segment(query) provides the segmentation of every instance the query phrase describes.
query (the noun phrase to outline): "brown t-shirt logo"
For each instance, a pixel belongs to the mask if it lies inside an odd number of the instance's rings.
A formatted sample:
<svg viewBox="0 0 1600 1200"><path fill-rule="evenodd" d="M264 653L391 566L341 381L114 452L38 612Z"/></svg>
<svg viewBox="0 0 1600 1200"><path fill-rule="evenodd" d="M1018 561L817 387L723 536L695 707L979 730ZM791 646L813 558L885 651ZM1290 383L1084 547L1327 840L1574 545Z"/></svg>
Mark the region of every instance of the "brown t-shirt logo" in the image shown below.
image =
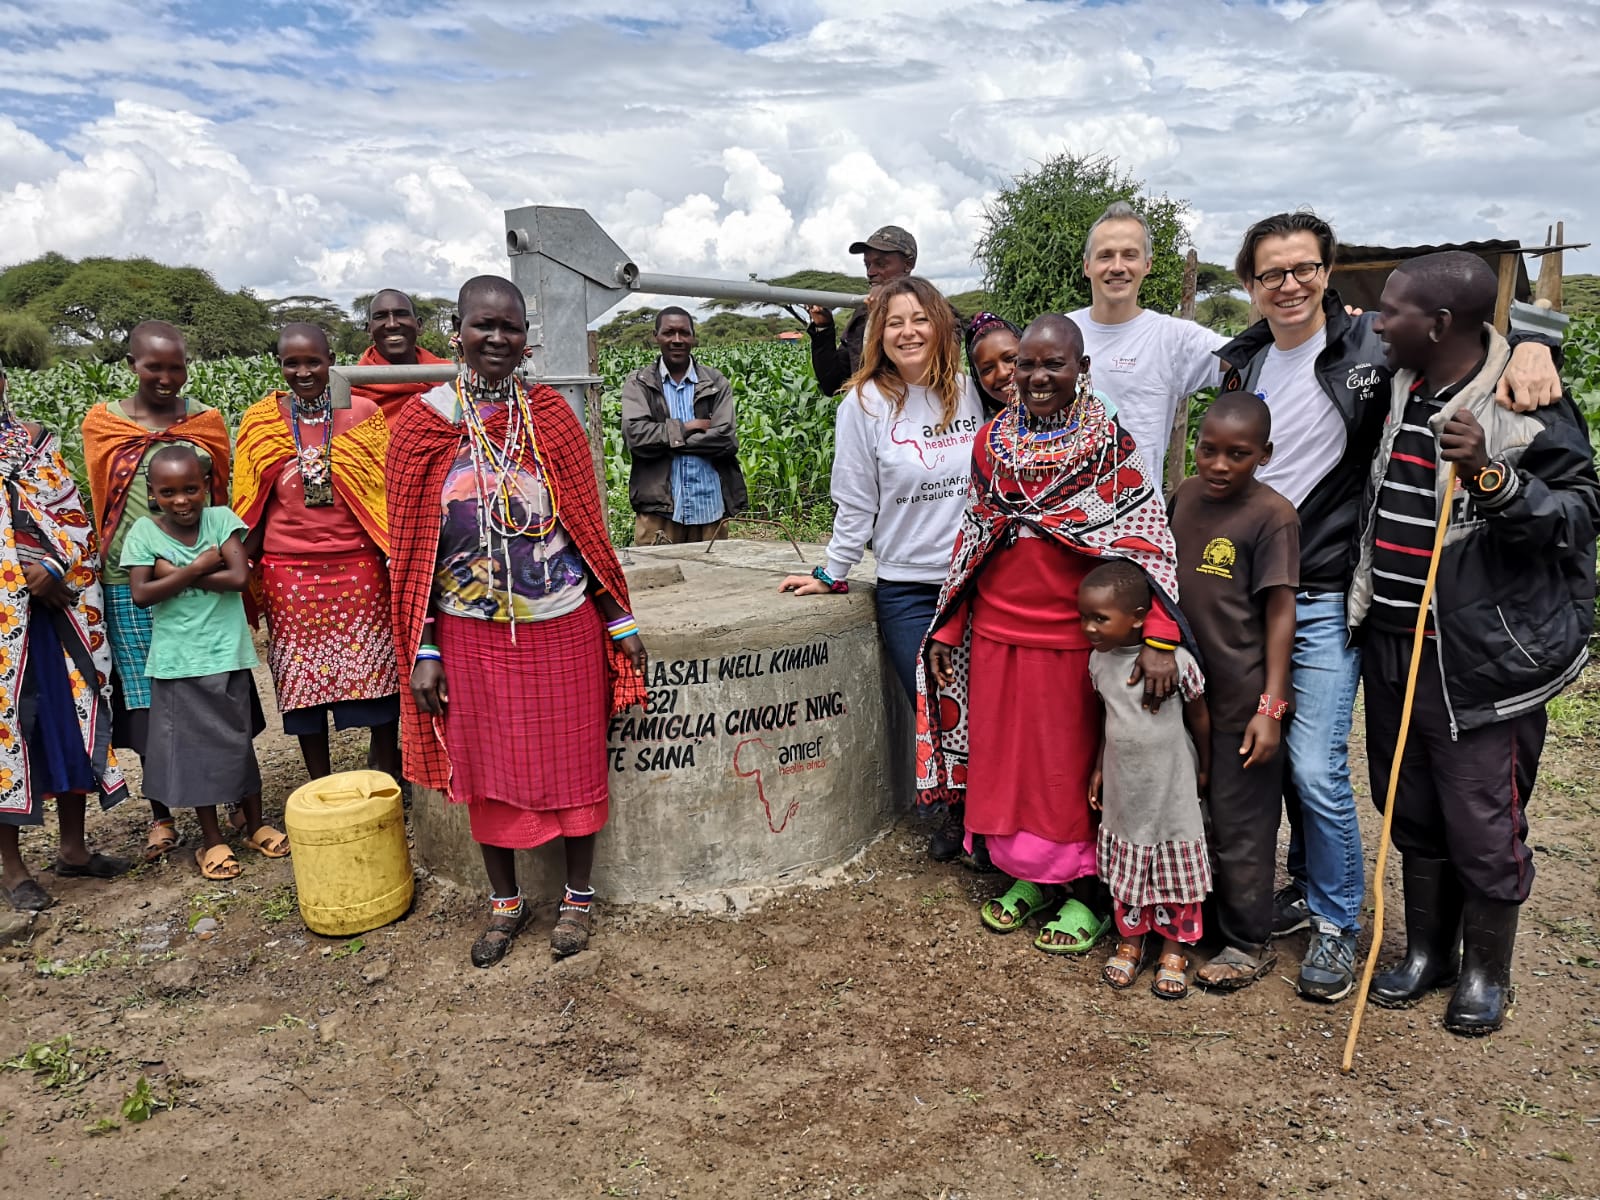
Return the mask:
<svg viewBox="0 0 1600 1200"><path fill-rule="evenodd" d="M1233 579L1232 569L1237 557L1236 548L1230 539L1223 537L1210 539L1203 552L1201 563L1196 567L1197 572L1215 576L1229 580Z"/></svg>

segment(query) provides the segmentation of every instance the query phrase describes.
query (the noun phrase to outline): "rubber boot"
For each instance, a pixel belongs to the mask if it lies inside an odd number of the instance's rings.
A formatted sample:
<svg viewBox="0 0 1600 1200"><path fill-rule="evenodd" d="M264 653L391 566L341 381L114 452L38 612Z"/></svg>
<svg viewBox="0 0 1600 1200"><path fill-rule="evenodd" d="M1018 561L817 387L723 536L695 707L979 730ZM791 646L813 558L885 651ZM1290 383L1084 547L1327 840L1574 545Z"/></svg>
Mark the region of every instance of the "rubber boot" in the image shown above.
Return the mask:
<svg viewBox="0 0 1600 1200"><path fill-rule="evenodd" d="M1462 896L1458 877L1450 862L1411 854L1403 857L1403 879L1406 938L1406 958L1376 975L1368 996L1374 1003L1391 1008L1410 1007L1432 990L1452 983L1457 975Z"/></svg>
<svg viewBox="0 0 1600 1200"><path fill-rule="evenodd" d="M935 862L946 862L954 860L964 852L964 802L956 801L950 803L938 826L930 836L927 855Z"/></svg>
<svg viewBox="0 0 1600 1200"><path fill-rule="evenodd" d="M1444 1026L1452 1032L1468 1036L1484 1035L1501 1029L1512 994L1510 982L1511 963L1520 905L1468 895L1463 906L1463 952L1460 979L1445 1013Z"/></svg>

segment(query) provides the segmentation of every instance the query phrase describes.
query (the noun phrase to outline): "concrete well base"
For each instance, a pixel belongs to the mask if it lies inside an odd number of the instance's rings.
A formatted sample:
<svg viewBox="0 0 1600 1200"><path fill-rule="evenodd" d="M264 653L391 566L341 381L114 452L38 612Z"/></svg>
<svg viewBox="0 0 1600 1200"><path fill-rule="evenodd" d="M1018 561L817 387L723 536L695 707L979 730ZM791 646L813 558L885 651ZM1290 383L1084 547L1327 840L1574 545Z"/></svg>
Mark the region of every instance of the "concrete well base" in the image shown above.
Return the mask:
<svg viewBox="0 0 1600 1200"><path fill-rule="evenodd" d="M623 551L635 611L651 658L649 703L610 721L611 815L597 847L596 887L607 901L737 908L772 887L817 881L880 835L912 801L912 715L881 649L875 622L871 562L852 574L850 595L795 598L777 593L779 579L821 560L821 547L804 547L801 560L788 543L730 541L704 545ZM433 872L470 886L483 886L484 874L464 809L423 788L412 806L418 856ZM519 856L519 876L529 896L555 896L565 879L558 846Z"/></svg>

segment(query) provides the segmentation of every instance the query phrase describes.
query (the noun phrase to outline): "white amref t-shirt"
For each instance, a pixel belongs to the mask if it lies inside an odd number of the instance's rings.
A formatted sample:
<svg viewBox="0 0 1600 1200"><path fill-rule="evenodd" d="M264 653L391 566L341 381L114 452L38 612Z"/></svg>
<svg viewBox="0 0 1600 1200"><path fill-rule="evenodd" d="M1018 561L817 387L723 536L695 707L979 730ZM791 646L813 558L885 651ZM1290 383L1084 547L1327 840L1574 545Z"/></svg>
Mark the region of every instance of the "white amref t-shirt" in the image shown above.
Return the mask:
<svg viewBox="0 0 1600 1200"><path fill-rule="evenodd" d="M1094 388L1114 403L1119 421L1132 435L1159 489L1164 477L1163 467L1176 414L1190 395L1220 381L1220 363L1214 354L1229 338L1197 323L1146 310L1124 323L1109 325L1093 321L1089 307L1068 314L1082 332Z"/></svg>
<svg viewBox="0 0 1600 1200"><path fill-rule="evenodd" d="M1272 420L1271 440L1275 449L1271 461L1257 469L1256 476L1298 507L1341 459L1347 446L1347 434L1342 415L1316 378L1315 361L1327 343L1325 327L1291 351L1282 351L1275 345L1269 348L1254 389L1268 405Z"/></svg>
<svg viewBox="0 0 1600 1200"><path fill-rule="evenodd" d="M961 376L962 392L955 416L947 428L939 428L940 403L928 387L912 386L898 415L872 382L846 394L838 404L831 494L836 506L832 536L827 549L827 570L834 579L844 579L870 542L877 561L878 577L889 581L943 583L964 511L971 472L972 442L984 421L982 406L968 376Z"/></svg>

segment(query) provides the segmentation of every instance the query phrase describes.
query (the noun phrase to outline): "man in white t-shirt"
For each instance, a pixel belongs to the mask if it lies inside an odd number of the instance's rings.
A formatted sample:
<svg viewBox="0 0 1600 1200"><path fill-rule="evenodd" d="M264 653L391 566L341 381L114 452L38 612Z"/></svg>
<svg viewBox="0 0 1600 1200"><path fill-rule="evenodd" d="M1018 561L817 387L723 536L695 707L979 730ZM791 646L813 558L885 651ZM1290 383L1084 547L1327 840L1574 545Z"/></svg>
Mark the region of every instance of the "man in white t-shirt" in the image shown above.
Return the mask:
<svg viewBox="0 0 1600 1200"><path fill-rule="evenodd" d="M1191 394L1218 382L1219 364L1213 353L1227 341L1226 337L1195 323L1140 308L1139 288L1151 269L1153 245L1146 221L1131 205L1119 200L1110 205L1088 230L1082 266L1091 288L1092 306L1068 314L1081 330L1094 387L1115 404L1119 421L1132 435L1157 485L1164 479L1163 465L1176 415ZM1173 451L1181 455L1186 447L1178 446Z"/></svg>

